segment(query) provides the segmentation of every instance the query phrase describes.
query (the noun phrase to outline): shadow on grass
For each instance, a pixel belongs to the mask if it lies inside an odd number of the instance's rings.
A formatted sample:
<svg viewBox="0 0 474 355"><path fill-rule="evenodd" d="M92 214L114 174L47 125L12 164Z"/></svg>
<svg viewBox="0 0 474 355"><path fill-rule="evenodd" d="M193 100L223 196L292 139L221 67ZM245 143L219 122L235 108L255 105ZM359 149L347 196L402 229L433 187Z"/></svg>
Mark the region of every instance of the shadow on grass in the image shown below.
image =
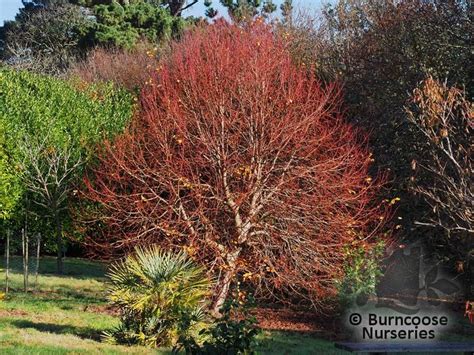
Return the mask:
<svg viewBox="0 0 474 355"><path fill-rule="evenodd" d="M65 334L74 335L84 339L89 339L100 342L102 337L102 332L96 329L87 327L80 327L68 325L62 325L51 323L34 322L27 320L23 320L15 319L9 321L12 326L23 329L34 329L41 332L48 332L58 334Z"/></svg>
<svg viewBox="0 0 474 355"><path fill-rule="evenodd" d="M38 301L55 303L68 302L83 304L101 304L107 300L103 293L100 293L87 290L80 291L73 289L64 287L60 287L52 290L30 290L26 293L24 293L22 288L10 288L10 294L14 295L14 299L37 303ZM89 293L83 293L85 292L91 292Z"/></svg>
<svg viewBox="0 0 474 355"><path fill-rule="evenodd" d="M39 273L41 275L51 275L57 277L72 277L79 279L104 279L107 267L105 263L91 261L83 259L64 258L64 273L60 275L56 273L56 258L47 256L40 258ZM16 256L12 256L10 262L10 271L20 273L22 273L23 265L22 257ZM30 257L29 268L33 274L36 269L36 259ZM0 261L0 266L4 268L4 262L2 258Z"/></svg>
<svg viewBox="0 0 474 355"><path fill-rule="evenodd" d="M333 342L320 337L318 335L310 333L276 331L272 332L265 331L258 340L257 353L262 354L313 354L346 354L346 351L336 349Z"/></svg>
<svg viewBox="0 0 474 355"><path fill-rule="evenodd" d="M68 300L72 300L76 301L80 303L91 304L106 302L106 298L102 294L94 293L87 294L82 292L92 292L90 291L77 291L73 289L59 288L54 291L55 294L59 296L60 299ZM47 291L46 294L47 297L51 297L51 291Z"/></svg>

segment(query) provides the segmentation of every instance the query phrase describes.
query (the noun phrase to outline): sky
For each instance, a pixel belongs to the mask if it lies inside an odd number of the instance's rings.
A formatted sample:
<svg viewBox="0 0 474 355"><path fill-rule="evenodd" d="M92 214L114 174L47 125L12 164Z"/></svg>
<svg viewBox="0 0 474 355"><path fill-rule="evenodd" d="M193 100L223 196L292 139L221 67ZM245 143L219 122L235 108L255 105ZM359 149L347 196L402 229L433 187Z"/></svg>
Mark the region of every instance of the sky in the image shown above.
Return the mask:
<svg viewBox="0 0 474 355"><path fill-rule="evenodd" d="M12 20L15 16L22 4L21 0L0 0L0 26L3 25L5 20ZM321 7L321 3L325 3L328 1L320 0L294 0L294 6L300 9L300 7L312 10L316 10ZM205 8L203 0L199 0L199 2L193 6L188 10L184 12L185 15L204 16ZM219 3L219 0L213 0L213 7L219 11L222 14L224 11ZM274 0L274 3L279 6L283 0Z"/></svg>
<svg viewBox="0 0 474 355"><path fill-rule="evenodd" d="M3 25L4 20L9 20L14 19L15 16L18 11L19 8L23 6L21 0L0 0L0 25Z"/></svg>

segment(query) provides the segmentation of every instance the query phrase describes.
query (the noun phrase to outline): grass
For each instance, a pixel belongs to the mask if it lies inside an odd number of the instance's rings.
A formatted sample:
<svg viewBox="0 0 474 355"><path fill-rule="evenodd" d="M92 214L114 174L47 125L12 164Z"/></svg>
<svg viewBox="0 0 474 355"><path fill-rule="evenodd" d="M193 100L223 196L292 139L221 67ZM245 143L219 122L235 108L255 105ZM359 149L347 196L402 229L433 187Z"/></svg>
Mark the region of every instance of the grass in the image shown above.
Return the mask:
<svg viewBox="0 0 474 355"><path fill-rule="evenodd" d="M265 331L258 337L259 345L257 349L258 354L309 354L349 354L348 352L335 349L333 342L312 336L312 335L306 333L267 331Z"/></svg>
<svg viewBox="0 0 474 355"><path fill-rule="evenodd" d="M0 301L0 354L170 354L170 349L160 349L152 350L141 347L127 347L108 344L101 341L102 332L115 326L119 321L117 316L105 312L107 304L105 297L107 285L105 275L106 265L81 259L65 259L65 274L61 276L53 274L57 263L54 258L46 257L41 259L37 288L34 288L34 273L30 278L30 292L23 293L23 283L21 259L15 256L11 263L10 292L6 299ZM263 331L259 336L257 354L348 354L347 352L336 350L333 342L316 337L309 334L278 331ZM444 340L457 341L467 340L465 336L451 334ZM33 259L29 270L35 270ZM2 268L0 275L2 279L4 275Z"/></svg>
<svg viewBox="0 0 474 355"><path fill-rule="evenodd" d="M23 278L21 272L21 259L13 258L11 268L10 287L11 291L6 299L0 302L0 353L5 354L72 354L76 353L119 354L144 354L153 353L146 349L137 347L133 348L111 345L101 342L101 332L114 326L118 323L117 317L103 313L97 311L106 305L105 294L106 285L104 275L105 267L101 264L78 259L68 259L65 263L65 272L63 276L54 275L55 258L45 258L41 259L38 281L38 288L34 290L34 276L30 276L30 288L33 290L27 293L22 292L23 284Z"/></svg>
<svg viewBox="0 0 474 355"><path fill-rule="evenodd" d="M115 326L119 321L117 317L104 312L106 305L105 293L107 285L104 277L106 266L100 263L79 259L65 259L65 274L61 276L54 274L56 259L47 257L41 258L37 289L34 288L34 260L31 261L30 292L24 294L21 259L16 257L11 260L10 279L10 292L6 299L0 302L0 354L161 354L171 353L168 349L151 350L141 347L127 347L108 344L101 341L102 332ZM326 354L335 353L334 343L308 335L285 332L272 332L264 331L259 337L258 354Z"/></svg>

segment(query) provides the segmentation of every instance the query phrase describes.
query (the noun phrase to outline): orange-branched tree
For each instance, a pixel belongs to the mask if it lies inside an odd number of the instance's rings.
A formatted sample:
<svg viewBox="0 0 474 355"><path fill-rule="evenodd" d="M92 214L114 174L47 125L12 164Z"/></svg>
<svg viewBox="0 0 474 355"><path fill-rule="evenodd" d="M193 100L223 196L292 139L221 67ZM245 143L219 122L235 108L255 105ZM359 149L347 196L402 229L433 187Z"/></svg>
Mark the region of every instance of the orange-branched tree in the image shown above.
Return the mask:
<svg viewBox="0 0 474 355"><path fill-rule="evenodd" d="M91 231L86 241L92 252L108 256L129 251L136 245L159 244L167 248L183 248L195 259L204 264L217 279L213 307L216 312L221 308L231 285L239 277L254 285L257 294L308 300L320 307L324 298L335 291L334 281L343 274L344 245L370 246L384 220L385 212L374 202L381 180L367 177L371 158L361 134L345 121L341 113L339 85L322 85L311 73L293 63L286 43L260 20L235 26L222 21L190 33L174 45L168 57L162 60L161 68L142 92L141 109L127 133L109 143L99 158L100 163L88 176L83 197L96 203L97 209L90 208L87 217L101 226L100 231Z"/></svg>

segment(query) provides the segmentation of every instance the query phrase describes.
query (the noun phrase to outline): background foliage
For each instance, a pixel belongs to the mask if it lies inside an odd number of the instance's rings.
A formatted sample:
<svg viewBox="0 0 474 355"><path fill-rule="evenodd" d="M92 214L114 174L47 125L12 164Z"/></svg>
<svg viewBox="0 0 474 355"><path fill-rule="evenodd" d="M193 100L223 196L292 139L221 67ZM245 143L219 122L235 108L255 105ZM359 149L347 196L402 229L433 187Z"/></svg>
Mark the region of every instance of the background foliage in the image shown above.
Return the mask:
<svg viewBox="0 0 474 355"><path fill-rule="evenodd" d="M294 58L302 64L312 68L317 76L327 82L338 80L344 84L344 98L349 120L370 133L370 146L373 152L374 167L389 172L389 183L383 193L388 204L397 199L395 216L392 220L395 234L401 240L423 240L424 244L438 259L448 263L467 280L471 279L472 273L467 266L473 264L472 232L467 233L463 249L464 253L454 252L452 247L459 244L446 235L446 231L418 223L436 212L428 198L416 191L434 188L433 175L416 164L422 161L429 167L435 166L438 147L430 143L426 136L412 121L406 111L406 107L412 105L412 92L429 76L450 87L456 87L465 91L467 100L472 103L471 54L469 34L473 28L470 20L471 4L466 1L424 1L418 0L384 1L342 0L325 8L321 18L306 16L294 17L291 21L279 26L279 30L290 39ZM453 128L463 126L464 121L460 117L451 121L454 126L447 131L463 132L465 140L471 135L470 130ZM448 225L450 217L439 217ZM449 106L448 101L439 100L440 104Z"/></svg>
<svg viewBox="0 0 474 355"><path fill-rule="evenodd" d="M84 167L93 159L98 143L123 130L130 118L132 111L132 101L130 95L121 90L116 90L110 83L91 86L71 83L62 80L27 72L8 69L0 69L0 126L2 132L8 132L4 137L3 151L8 159L2 159L4 165L2 184L9 187L15 186L16 194L10 195L10 199L16 196L22 201L21 206L17 206L17 222L22 224L28 213L33 213L36 217L51 218L56 223L60 223L56 232L62 234L62 226L68 223L69 208ZM37 220L38 228L41 224L41 219L30 217L30 224ZM15 178L14 185L12 174Z"/></svg>

